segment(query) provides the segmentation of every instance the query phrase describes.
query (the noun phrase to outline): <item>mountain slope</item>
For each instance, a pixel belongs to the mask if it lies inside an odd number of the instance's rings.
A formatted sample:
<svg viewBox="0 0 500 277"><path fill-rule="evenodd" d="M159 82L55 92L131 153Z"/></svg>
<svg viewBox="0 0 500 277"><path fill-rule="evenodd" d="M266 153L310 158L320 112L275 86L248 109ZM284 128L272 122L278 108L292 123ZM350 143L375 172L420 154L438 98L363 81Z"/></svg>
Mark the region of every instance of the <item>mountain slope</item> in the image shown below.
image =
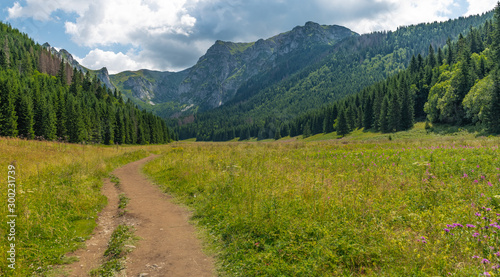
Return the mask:
<svg viewBox="0 0 500 277"><path fill-rule="evenodd" d="M103 85L106 81L107 69L84 73L78 69L78 64L66 50L57 51L47 44L43 46L36 43L26 35L8 25L0 23L0 41L3 45L0 49L0 136L17 137L32 139L67 141L75 143L133 144L164 143L171 141L173 134L162 119L148 112L139 110L132 102L124 102L120 94Z"/></svg>
<svg viewBox="0 0 500 277"><path fill-rule="evenodd" d="M412 56L426 53L432 44L435 50L445 45L448 39L455 40L460 33L468 33L472 27L480 26L493 16L491 12L486 14L446 21L414 25L400 28L394 32L379 32L346 39L330 48L330 54L303 68L287 78L271 82L267 82L269 76L256 76L241 86L236 95L235 99L216 109L196 115L194 123L180 129L180 138L196 137L200 139L210 139L216 133L227 133L226 138L231 140L231 134L250 128L253 132L251 136L256 136L260 129L275 129L268 124L275 121L286 122L307 111L319 108L330 102L356 92L370 85L398 72L407 66ZM260 86L263 82L268 84L264 86Z"/></svg>
<svg viewBox="0 0 500 277"><path fill-rule="evenodd" d="M198 109L202 111L209 110L220 106L233 99L241 85L255 76L276 76L276 72L287 75L293 73L301 68L310 64L330 50L332 46L349 37L359 36L345 27L335 26L324 26L308 21L304 26L299 26L290 31L265 40L261 39L255 42L247 43L238 43L218 41L200 58L195 66L184 71L174 73L170 72L155 72L143 70L132 72L124 72L111 76L112 83L129 97L134 97L151 104L172 103L174 108L169 115L175 115L188 110L192 113Z"/></svg>
<svg viewBox="0 0 500 277"><path fill-rule="evenodd" d="M71 68L75 68L79 71L85 74L85 73L89 72L90 76L92 77L96 76L98 80L99 80L109 88L114 90L115 86L111 84L110 78L106 66L98 70L92 70L87 68L83 66L76 60L73 57L67 50L63 49L57 50L56 48L49 46L51 45L47 42L42 45L42 47L50 51L51 54L63 60L71 66ZM72 80L68 79L68 83Z"/></svg>

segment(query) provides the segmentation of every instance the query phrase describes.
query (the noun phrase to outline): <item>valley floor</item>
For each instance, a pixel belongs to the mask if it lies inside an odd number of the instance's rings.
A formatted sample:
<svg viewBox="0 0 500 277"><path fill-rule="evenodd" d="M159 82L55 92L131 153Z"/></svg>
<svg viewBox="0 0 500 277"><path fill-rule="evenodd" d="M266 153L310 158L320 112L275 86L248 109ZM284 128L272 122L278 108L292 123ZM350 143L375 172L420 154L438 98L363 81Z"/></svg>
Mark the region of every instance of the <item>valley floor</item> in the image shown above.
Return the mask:
<svg viewBox="0 0 500 277"><path fill-rule="evenodd" d="M19 268L13 276L37 275L42 276L58 276L53 269L54 264L72 263L73 259L63 254L79 247L95 227L95 214L105 206L100 191L102 179L114 169L127 164L113 173L120 179L120 188L130 200L125 210L135 225L135 235L142 237L127 258L127 274L155 276L178 262L178 268L196 270L207 259L190 254L186 241L197 241L180 236L180 231L195 232L186 220L191 219L208 252L214 253L216 272L221 276L470 276L498 274L497 268L500 264L500 169L499 137L480 137L466 130L441 127L428 131L418 124L413 130L389 135L358 131L343 139L317 140L330 138L331 134L313 136L305 139L287 138L280 141L209 143L178 142L163 146L113 147L97 147L13 140L0 140L1 153L4 161L14 160L22 170L19 199L23 204L18 213L23 232L19 234ZM142 184L146 181L137 173L142 163L146 163L143 170L160 189ZM191 215L172 205L170 201L189 207ZM156 159L134 162L152 154L160 155ZM179 223L169 221L171 211L179 218ZM2 263L2 274L10 270ZM2 255L9 249L1 245ZM55 226L66 226L60 232Z"/></svg>

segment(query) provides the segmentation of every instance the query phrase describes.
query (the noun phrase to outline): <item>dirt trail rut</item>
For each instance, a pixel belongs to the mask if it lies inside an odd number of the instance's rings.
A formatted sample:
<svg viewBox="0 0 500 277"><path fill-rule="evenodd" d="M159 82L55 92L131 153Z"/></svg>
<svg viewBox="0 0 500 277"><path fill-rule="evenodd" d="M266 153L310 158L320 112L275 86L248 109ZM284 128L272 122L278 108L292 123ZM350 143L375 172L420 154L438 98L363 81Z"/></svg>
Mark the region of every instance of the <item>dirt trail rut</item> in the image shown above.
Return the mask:
<svg viewBox="0 0 500 277"><path fill-rule="evenodd" d="M118 212L118 190L110 180L106 179L101 192L108 198L108 205L99 213L97 221L97 226L92 237L86 241L86 248L78 250L69 256L75 256L79 257L79 261L66 266L66 270L70 272L69 276L76 277L87 276L89 271L99 266L108 242L113 231L119 223L116 217Z"/></svg>
<svg viewBox="0 0 500 277"><path fill-rule="evenodd" d="M135 227L135 235L140 237L135 249L127 255L126 270L126 276L145 276L149 277L180 276L192 277L215 276L213 259L202 252L201 242L196 237L194 227L188 223L190 213L185 209L171 203L170 198L148 180L141 172L142 166L157 156L151 156L144 159L130 163L112 172L120 181L120 189L130 199L126 209L127 224ZM81 258L80 266L85 260ZM116 200L109 199L111 203Z"/></svg>
<svg viewBox="0 0 500 277"><path fill-rule="evenodd" d="M187 210L171 203L168 196L150 182L141 172L141 167L156 156L149 157L129 164L114 171L114 175L120 179L121 189L130 199L127 209L128 215L135 220L136 235L141 238L135 250L128 255L127 262L127 276L138 276L142 273L148 273L147 277L160 276L214 276L213 260L202 252L201 242L196 238L194 227L188 223L189 215Z"/></svg>

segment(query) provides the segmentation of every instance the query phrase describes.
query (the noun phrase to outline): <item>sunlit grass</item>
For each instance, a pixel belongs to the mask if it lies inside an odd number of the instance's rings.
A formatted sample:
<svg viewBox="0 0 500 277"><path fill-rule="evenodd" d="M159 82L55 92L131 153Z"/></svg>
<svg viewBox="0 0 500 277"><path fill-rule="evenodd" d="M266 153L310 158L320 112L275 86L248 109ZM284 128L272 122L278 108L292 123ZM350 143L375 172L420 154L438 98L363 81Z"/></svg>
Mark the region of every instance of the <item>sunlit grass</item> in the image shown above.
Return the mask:
<svg viewBox="0 0 500 277"><path fill-rule="evenodd" d="M88 239L95 226L96 214L106 205L106 199L100 192L103 178L107 177L110 171L119 166L149 155L147 150L155 150L161 146L141 147L110 147L30 141L15 139L0 138L0 176L7 181L8 164L15 164L16 190L16 232L15 236L16 256L16 270L8 269L7 254L8 246L7 239L8 233L7 224L0 224L2 240L0 244L0 276L30 276L34 274L45 275L54 265L69 262L65 254L82 246L84 241ZM0 208L0 216L7 223L7 182L0 184L0 198L3 203Z"/></svg>
<svg viewBox="0 0 500 277"><path fill-rule="evenodd" d="M454 231L454 236L444 230L452 223L480 225L476 213L483 207L491 209L490 213L500 213L496 195L500 195L500 180L498 138L486 138L470 139L466 136L437 136L431 140L412 139L396 134L392 140L380 139L370 143L341 140L318 142L297 141L262 143L177 143L167 147L164 156L148 164L145 169L165 191L171 193L194 209L194 218L211 235L212 243L218 247L221 274L231 276L442 276L448 275L468 276L481 274L500 262L493 253L500 251L499 244L478 242L472 234L485 232L472 228ZM483 264L481 259L490 257L491 264ZM487 234L494 241L494 234Z"/></svg>

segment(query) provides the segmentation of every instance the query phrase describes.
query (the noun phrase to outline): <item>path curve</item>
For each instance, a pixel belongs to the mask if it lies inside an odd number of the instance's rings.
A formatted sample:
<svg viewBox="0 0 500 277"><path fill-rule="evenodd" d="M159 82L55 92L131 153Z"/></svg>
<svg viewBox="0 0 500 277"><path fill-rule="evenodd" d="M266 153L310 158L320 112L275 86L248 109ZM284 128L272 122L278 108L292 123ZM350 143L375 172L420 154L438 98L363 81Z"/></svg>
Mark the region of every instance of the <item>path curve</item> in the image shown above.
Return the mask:
<svg viewBox="0 0 500 277"><path fill-rule="evenodd" d="M169 196L165 194L156 186L151 183L142 173L142 166L157 156L151 156L144 159L130 163L114 171L113 174L120 179L120 188L130 199L126 209L132 224L135 228L135 233L140 239L135 248L127 257L127 276L146 276L150 277L177 276L195 276L199 277L215 275L213 259L202 252L201 242L196 238L194 227L188 222L190 214L187 210L172 203Z"/></svg>

